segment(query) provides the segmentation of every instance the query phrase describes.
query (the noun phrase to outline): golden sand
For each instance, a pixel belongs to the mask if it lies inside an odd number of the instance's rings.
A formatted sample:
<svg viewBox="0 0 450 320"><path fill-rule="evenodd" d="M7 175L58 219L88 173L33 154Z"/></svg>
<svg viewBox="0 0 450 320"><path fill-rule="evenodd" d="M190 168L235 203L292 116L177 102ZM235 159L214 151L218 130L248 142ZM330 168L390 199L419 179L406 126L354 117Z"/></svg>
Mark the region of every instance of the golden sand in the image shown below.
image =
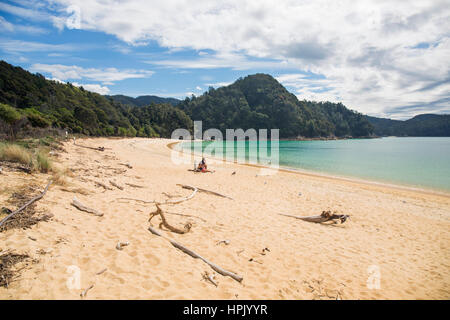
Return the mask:
<svg viewBox="0 0 450 320"><path fill-rule="evenodd" d="M39 262L29 264L8 289L0 288L0 299L81 299L80 293L91 286L83 299L450 299L450 195L424 192L279 170L276 174L265 175L261 168L218 161L210 164L215 174L191 173L192 163L174 165L171 160L170 139L85 139L78 142L87 146L105 146L104 153L66 143L66 151L56 161L58 166L72 169L75 175L66 177L66 185L52 185L45 197L37 203L37 211L55 215L50 221L40 223L27 230L10 230L0 233L0 250L27 253ZM167 237L173 239L225 269L243 276L242 283L220 275L199 259L194 259L173 247L168 241L149 233L149 213L155 210L154 204L118 199L124 197L165 202L168 198L164 193L178 197L186 197L193 192L181 188L176 184L187 184L229 195L233 200L199 192L191 199L176 205L162 207L168 212L197 216L189 217L167 214L166 218L172 225L182 229L187 222L192 223L192 230L184 235L158 229L158 217L152 220L153 226ZM4 207L5 201L16 188L33 182L44 187L50 175L38 174L33 176L4 170L0 177L0 201ZM320 214L324 209L351 216L347 223L330 225L310 223L278 215L282 213L303 216ZM75 195L83 204L105 214L99 217L78 210L69 204ZM216 277L217 287L202 278L205 271ZM115 246L120 242L130 242L119 251ZM110 184L110 179L125 189L121 190ZM94 182L100 182L112 189L106 190ZM79 270L79 287L75 276ZM143 186L139 189L128 184Z"/></svg>

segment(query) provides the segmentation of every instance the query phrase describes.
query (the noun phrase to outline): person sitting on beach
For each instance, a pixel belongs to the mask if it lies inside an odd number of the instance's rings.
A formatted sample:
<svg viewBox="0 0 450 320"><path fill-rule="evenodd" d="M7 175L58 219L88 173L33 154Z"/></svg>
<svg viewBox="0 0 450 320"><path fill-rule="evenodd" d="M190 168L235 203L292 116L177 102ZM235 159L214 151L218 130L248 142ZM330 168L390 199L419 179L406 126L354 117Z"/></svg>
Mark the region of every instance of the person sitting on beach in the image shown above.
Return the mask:
<svg viewBox="0 0 450 320"><path fill-rule="evenodd" d="M207 166L204 156L198 165L197 170L199 171L206 172L207 170Z"/></svg>

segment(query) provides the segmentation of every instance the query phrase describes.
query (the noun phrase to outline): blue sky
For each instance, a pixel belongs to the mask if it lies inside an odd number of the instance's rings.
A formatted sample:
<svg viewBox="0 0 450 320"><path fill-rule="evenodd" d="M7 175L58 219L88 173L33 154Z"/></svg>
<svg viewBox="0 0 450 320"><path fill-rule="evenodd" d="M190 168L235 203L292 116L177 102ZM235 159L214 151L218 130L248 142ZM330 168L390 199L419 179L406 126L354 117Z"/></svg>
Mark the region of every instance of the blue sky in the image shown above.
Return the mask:
<svg viewBox="0 0 450 320"><path fill-rule="evenodd" d="M123 1L93 0L54 0L44 1L17 0L0 2L0 58L14 65L18 65L32 72L39 72L48 78L71 82L102 94L121 94L136 96L149 94L182 98L191 94L200 95L211 86L217 87L231 83L240 77L260 72L271 74L300 99L340 102L355 110L372 115L403 119L422 113L450 113L450 25L450 9L447 1L411 1L392 4L388 1L316 1L310 2L282 0L234 1L199 1L169 0L162 2L138 0Z"/></svg>

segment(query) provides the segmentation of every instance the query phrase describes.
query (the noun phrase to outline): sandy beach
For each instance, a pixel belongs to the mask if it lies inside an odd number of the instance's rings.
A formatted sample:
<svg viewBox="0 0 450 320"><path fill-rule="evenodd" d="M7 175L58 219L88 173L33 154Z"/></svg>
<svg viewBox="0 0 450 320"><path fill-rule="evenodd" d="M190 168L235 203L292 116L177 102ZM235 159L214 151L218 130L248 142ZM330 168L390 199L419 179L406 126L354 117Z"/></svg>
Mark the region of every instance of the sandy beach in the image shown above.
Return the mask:
<svg viewBox="0 0 450 320"><path fill-rule="evenodd" d="M53 184L43 199L36 203L36 212L53 214L52 220L40 222L28 229L13 229L0 232L0 254L8 250L29 255L30 259L17 267L24 267L9 288L0 288L0 299L449 299L450 293L450 195L418 191L315 175L279 171L275 174L265 175L260 168L219 161L209 164L214 173L192 173L192 164L174 164L171 159L172 151L167 145L175 141L164 139L97 139L79 139L78 144L94 147L103 146L107 149L102 152L76 146L70 140L54 161L56 166L69 169L72 173L65 177L65 185ZM162 207L170 224L181 229L188 221L192 226L188 233L178 234L159 228L159 217L154 217L150 224L165 236L178 242L216 264L243 277L242 283L220 275L199 259L194 259L172 246L168 241L149 232L149 214L156 209L154 204L119 198L132 198L160 202L189 196L193 192L182 188L176 184L184 184L206 189L230 196L233 200L201 192L196 193L193 198L175 205L166 205ZM43 189L52 174L29 174L4 170L0 177L0 201L3 205L14 191L31 184ZM300 216L318 215L326 209L351 218L343 224L315 224L280 215L285 214ZM104 214L100 217L76 209L71 203L74 196L85 205ZM205 271L214 276L217 287L202 277ZM74 285L74 270L79 272L80 286ZM118 242L130 242L121 250L115 249ZM123 191L112 185L110 181L122 186ZM90 287L84 298L79 294Z"/></svg>

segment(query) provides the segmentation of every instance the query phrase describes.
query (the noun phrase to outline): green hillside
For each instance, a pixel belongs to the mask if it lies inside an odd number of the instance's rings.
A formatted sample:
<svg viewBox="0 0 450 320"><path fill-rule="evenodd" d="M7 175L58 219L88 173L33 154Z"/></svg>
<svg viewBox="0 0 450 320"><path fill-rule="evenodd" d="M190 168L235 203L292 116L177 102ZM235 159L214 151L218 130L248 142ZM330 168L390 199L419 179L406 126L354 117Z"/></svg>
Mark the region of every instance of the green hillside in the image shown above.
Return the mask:
<svg viewBox="0 0 450 320"><path fill-rule="evenodd" d="M176 106L183 110L194 120L203 120L203 129L212 128L217 128L224 132L228 128L241 128L245 129L252 128L280 128L280 138L314 137L360 137L373 135L373 127L361 114L347 109L342 104L326 103L319 103L307 101L299 101L296 96L290 93L277 81L272 76L265 74L255 74L243 78L228 86L216 89L210 88L208 92L199 97L187 98Z"/></svg>
<svg viewBox="0 0 450 320"><path fill-rule="evenodd" d="M69 83L65 84L45 79L41 74L32 74L19 67L15 67L3 61L0 61L0 121L0 127L5 131L9 124L44 128L49 127L64 129L68 129L70 132L101 136L161 136L168 137L173 129L181 127L186 128L192 127L192 121L185 113L169 104L153 105L139 108L120 104L112 101L99 94L84 90ZM15 112L20 115L14 119L7 115Z"/></svg>

